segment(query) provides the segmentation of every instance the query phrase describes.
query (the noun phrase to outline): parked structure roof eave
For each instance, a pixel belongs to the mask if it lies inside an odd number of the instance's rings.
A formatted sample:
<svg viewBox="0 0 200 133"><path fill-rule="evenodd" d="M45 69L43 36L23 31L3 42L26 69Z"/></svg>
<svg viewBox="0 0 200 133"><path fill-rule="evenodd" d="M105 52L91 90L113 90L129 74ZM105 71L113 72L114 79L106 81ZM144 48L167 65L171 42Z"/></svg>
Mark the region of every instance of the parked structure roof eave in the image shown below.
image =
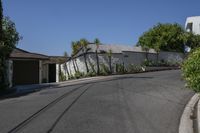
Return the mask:
<svg viewBox="0 0 200 133"><path fill-rule="evenodd" d="M17 49L16 47L10 55L10 59L35 59L44 60L48 60L49 58L49 56L41 54L29 52L18 48Z"/></svg>

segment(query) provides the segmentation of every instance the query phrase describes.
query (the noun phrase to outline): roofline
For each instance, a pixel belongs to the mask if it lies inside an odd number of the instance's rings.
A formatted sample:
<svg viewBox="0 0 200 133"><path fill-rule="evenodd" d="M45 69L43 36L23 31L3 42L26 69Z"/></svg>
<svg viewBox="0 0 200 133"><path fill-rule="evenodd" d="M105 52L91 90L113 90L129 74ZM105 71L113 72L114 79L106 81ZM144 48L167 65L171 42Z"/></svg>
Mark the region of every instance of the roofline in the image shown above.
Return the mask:
<svg viewBox="0 0 200 133"><path fill-rule="evenodd" d="M41 58L27 57L28 58L20 57L8 57L11 59L36 59L45 60L49 59L50 56L42 54L31 52L21 49L16 47L17 48L13 48L20 51L21 51L25 53L38 55L41 56L45 56Z"/></svg>
<svg viewBox="0 0 200 133"><path fill-rule="evenodd" d="M49 60L49 58L32 58L18 57L9 57L9 59L14 60L25 60L29 59L34 60Z"/></svg>

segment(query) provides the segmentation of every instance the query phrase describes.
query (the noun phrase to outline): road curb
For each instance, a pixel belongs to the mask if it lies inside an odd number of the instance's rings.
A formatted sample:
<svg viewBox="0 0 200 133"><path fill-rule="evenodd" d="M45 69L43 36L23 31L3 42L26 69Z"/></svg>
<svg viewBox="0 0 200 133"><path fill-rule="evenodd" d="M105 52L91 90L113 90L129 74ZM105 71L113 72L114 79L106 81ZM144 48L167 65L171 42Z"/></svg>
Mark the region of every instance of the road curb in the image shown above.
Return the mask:
<svg viewBox="0 0 200 133"><path fill-rule="evenodd" d="M199 99L197 106L197 129L199 133L200 131L200 101Z"/></svg>
<svg viewBox="0 0 200 133"><path fill-rule="evenodd" d="M194 115L193 114L195 106L199 100L200 95L199 94L195 94L190 100L187 105L186 105L180 120L179 131L179 133L192 133L194 132L193 125L193 119L190 117Z"/></svg>

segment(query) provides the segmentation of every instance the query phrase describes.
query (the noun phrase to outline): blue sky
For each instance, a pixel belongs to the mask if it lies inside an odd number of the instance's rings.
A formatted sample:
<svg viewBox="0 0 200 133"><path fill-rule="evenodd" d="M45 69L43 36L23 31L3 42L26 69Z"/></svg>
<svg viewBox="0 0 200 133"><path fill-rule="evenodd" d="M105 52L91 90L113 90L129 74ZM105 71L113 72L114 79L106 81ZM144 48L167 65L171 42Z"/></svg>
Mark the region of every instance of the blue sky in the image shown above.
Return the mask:
<svg viewBox="0 0 200 133"><path fill-rule="evenodd" d="M10 17L16 24L18 32L24 37L19 43L17 47L34 52L50 55L62 55L64 51L71 53L71 41L78 40L81 38L85 38L92 41L97 37L101 40L102 43L109 44L135 45L137 42L140 35L151 27L159 22L164 23L172 23L176 22L184 26L185 20L187 16L196 16L200 15L200 0L3 0L4 10L4 15Z"/></svg>

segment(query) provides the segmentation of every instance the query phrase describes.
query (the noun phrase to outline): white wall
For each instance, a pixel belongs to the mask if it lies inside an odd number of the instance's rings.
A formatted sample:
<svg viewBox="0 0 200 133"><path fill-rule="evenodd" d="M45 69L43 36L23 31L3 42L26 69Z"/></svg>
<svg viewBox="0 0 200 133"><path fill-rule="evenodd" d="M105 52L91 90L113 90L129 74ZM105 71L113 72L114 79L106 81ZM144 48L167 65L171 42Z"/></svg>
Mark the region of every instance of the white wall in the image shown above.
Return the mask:
<svg viewBox="0 0 200 133"><path fill-rule="evenodd" d="M200 16L195 16L193 17L188 17L185 24L185 27L188 32L192 32L196 34L200 34ZM192 23L192 31L191 31L188 29L187 28L188 23Z"/></svg>
<svg viewBox="0 0 200 133"><path fill-rule="evenodd" d="M176 63L181 63L182 62L184 58L184 54L183 53L171 52L160 52L159 55L159 60L163 60L167 62L175 63L178 62Z"/></svg>
<svg viewBox="0 0 200 133"><path fill-rule="evenodd" d="M112 65L112 69L114 72L116 64L123 64L124 62L125 67L127 67L131 64L140 65L143 63L146 58L146 53L144 52L133 52L125 51L121 54L114 54L113 52L111 59ZM82 55L81 57L77 57L76 59L68 61L66 64L67 64L68 72L69 70L70 75L74 75L75 73L74 67L73 64L73 60L77 70L77 65L80 72L82 72L86 73L86 69L85 65L84 58ZM184 58L184 54L180 53L172 52L160 52L159 55L159 60L163 60L167 62L178 62L178 63L182 62ZM87 55L87 59L89 70L92 71L91 65L89 64L93 64L96 72L97 68L96 61L96 57L95 53L90 53ZM102 63L108 67L109 67L109 63L108 56L107 54L98 54L100 67ZM156 53L148 53L148 59L154 61L156 61L157 57ZM63 69L62 70L65 74L65 70Z"/></svg>
<svg viewBox="0 0 200 133"><path fill-rule="evenodd" d="M130 63L131 64L136 64L137 65L142 64L142 63L145 59L145 53L140 53L142 52L138 53L140 52L123 52L125 56L123 57L124 59L125 66L128 67Z"/></svg>
<svg viewBox="0 0 200 133"><path fill-rule="evenodd" d="M59 64L56 64L56 82L59 82Z"/></svg>

